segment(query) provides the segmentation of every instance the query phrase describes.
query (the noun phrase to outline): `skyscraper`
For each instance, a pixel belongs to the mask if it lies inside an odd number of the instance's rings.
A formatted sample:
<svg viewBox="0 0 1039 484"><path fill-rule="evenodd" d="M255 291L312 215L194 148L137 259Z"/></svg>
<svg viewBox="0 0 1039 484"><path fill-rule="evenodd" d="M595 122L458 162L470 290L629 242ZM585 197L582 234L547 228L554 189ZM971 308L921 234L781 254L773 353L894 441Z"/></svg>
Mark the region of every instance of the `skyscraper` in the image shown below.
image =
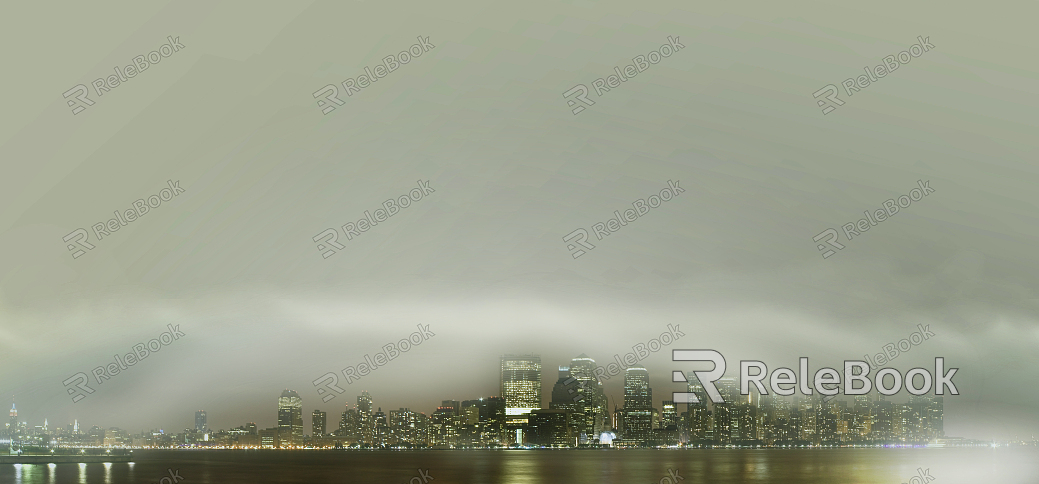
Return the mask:
<svg viewBox="0 0 1039 484"><path fill-rule="evenodd" d="M196 431L200 432L204 432L207 428L207 421L206 412L203 410L199 410L195 412L195 427Z"/></svg>
<svg viewBox="0 0 1039 484"><path fill-rule="evenodd" d="M279 399L278 421L279 439L282 445L302 445L303 441L302 401L297 392L290 390L284 390Z"/></svg>
<svg viewBox="0 0 1039 484"><path fill-rule="evenodd" d="M687 392L695 395L698 401L697 403L688 403L687 408L687 421L688 437L691 442L698 444L703 443L713 437L710 427L710 414L708 406L709 400L705 390L699 380L692 371L687 374L688 385Z"/></svg>
<svg viewBox="0 0 1039 484"><path fill-rule="evenodd" d="M531 355L503 355L501 359L501 395L506 401L506 416L517 416L528 413L532 410L541 409L541 360L539 356Z"/></svg>
<svg viewBox="0 0 1039 484"><path fill-rule="evenodd" d="M625 370L624 389L624 407L621 412L623 423L622 441L626 445L633 445L644 446L649 444L652 438L652 422L654 409L652 407L652 393L649 383L648 371L641 367L630 367Z"/></svg>
<svg viewBox="0 0 1039 484"><path fill-rule="evenodd" d="M312 437L315 438L321 437L326 434L327 414L323 411L315 409L312 414Z"/></svg>
<svg viewBox="0 0 1039 484"><path fill-rule="evenodd" d="M596 364L595 360L582 353L576 358L572 359L569 369L571 377L575 378L580 384L579 390L583 397L579 402L582 406L585 422L578 428L584 428L593 441L596 436L611 428L607 399L602 384L595 375Z"/></svg>
<svg viewBox="0 0 1039 484"><path fill-rule="evenodd" d="M388 417L391 436L389 440L388 444L392 446L407 447L422 447L427 444L426 431L426 419L424 414L412 412L407 408L401 408L398 410L391 410Z"/></svg>
<svg viewBox="0 0 1039 484"><path fill-rule="evenodd" d="M366 391L362 391L361 395L357 397L357 409L359 424L359 433L358 437L361 444L365 446L370 446L375 444L375 424L373 412L373 401L371 395Z"/></svg>

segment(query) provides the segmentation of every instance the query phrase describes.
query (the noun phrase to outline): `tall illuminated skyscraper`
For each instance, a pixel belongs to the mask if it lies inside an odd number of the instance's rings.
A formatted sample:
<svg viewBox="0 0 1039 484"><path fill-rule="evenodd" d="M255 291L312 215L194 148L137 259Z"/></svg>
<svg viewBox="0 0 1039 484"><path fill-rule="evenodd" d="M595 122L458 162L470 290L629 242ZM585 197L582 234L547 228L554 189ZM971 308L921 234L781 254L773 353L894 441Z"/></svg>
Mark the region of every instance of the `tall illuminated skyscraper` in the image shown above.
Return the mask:
<svg viewBox="0 0 1039 484"><path fill-rule="evenodd" d="M283 445L303 445L303 440L302 400L296 391L289 390L284 390L279 399L278 421L279 439Z"/></svg>
<svg viewBox="0 0 1039 484"><path fill-rule="evenodd" d="M531 355L503 355L501 359L501 394L506 404L506 416L515 416L524 414L541 407L541 360L539 356Z"/></svg>
<svg viewBox="0 0 1039 484"><path fill-rule="evenodd" d="M652 438L652 422L654 409L652 407L652 391L649 385L648 371L642 367L630 367L625 370L624 389L624 407L621 412L623 423L622 441L628 445L648 445Z"/></svg>
<svg viewBox="0 0 1039 484"><path fill-rule="evenodd" d="M366 391L362 391L361 395L357 397L357 409L359 424L359 440L362 445L373 445L375 442L375 424L373 412L373 401L371 395Z"/></svg>
<svg viewBox="0 0 1039 484"><path fill-rule="evenodd" d="M505 402L506 429L509 433L509 437L502 440L512 443L522 443L524 439L523 434L523 428L528 423L530 411L541 408L541 360L539 356L533 355L503 355L501 359L501 395Z"/></svg>
<svg viewBox="0 0 1039 484"><path fill-rule="evenodd" d="M648 370L642 367L630 367L625 370L624 387L624 408L636 409L652 408L652 391L649 385L649 381Z"/></svg>
<svg viewBox="0 0 1039 484"><path fill-rule="evenodd" d="M207 428L207 420L206 413L203 409L195 412L195 427L196 431L200 432L204 432Z"/></svg>
<svg viewBox="0 0 1039 484"><path fill-rule="evenodd" d="M594 359L582 354L571 360L570 369L570 375L580 382L580 391L584 397L580 402L584 407L584 413L587 420L585 427L591 430L592 439L611 428L607 399L602 384L595 375L596 364Z"/></svg>

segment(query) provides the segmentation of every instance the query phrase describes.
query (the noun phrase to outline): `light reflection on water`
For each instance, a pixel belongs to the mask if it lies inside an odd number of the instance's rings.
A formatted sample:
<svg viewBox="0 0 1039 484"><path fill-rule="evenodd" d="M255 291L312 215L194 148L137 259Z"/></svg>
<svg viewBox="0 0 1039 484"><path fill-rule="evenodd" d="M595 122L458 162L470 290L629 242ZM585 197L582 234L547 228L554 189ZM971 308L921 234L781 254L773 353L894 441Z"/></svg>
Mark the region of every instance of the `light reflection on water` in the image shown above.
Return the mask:
<svg viewBox="0 0 1039 484"><path fill-rule="evenodd" d="M191 484L226 484L270 482L377 484L411 483L421 469L436 480L428 484L654 484L669 476L671 468L683 478L679 484L835 484L906 483L924 469L941 484L996 482L1003 484L1039 484L1039 449L793 449L734 450L720 449L661 450L479 451L323 452L229 451L158 451L134 452L134 463L74 464L43 465L0 465L0 484L109 484L137 482L136 473L148 482L157 482L171 468Z"/></svg>

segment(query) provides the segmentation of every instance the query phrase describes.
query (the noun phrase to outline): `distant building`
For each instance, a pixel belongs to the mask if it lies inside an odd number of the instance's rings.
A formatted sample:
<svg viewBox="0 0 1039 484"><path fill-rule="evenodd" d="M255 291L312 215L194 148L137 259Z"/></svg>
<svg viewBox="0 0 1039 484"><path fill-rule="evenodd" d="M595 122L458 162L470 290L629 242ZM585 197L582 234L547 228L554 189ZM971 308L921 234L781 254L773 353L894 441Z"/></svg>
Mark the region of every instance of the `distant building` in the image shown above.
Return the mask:
<svg viewBox="0 0 1039 484"><path fill-rule="evenodd" d="M615 444L631 446L649 446L653 440L653 422L652 391L649 385L649 378L648 371L642 367L630 367L625 370L624 389L624 406L620 413L622 421L622 429L620 442L614 441Z"/></svg>
<svg viewBox="0 0 1039 484"><path fill-rule="evenodd" d="M432 414L429 429L429 446L439 448L453 448L457 445L459 434L460 420L453 407L445 407L441 406Z"/></svg>
<svg viewBox="0 0 1039 484"><path fill-rule="evenodd" d="M361 395L357 397L358 435L359 443L363 446L371 446L375 444L375 425L373 411L373 401L371 395L366 391L362 391Z"/></svg>
<svg viewBox="0 0 1039 484"><path fill-rule="evenodd" d="M208 429L207 424L207 418L205 410L199 410L195 412L195 429L199 432L203 432Z"/></svg>
<svg viewBox="0 0 1039 484"><path fill-rule="evenodd" d="M326 436L327 415L326 412L315 409L312 414L312 437L316 438Z"/></svg>
<svg viewBox="0 0 1039 484"><path fill-rule="evenodd" d="M568 420L569 412L563 409L538 409L530 412L528 426L528 438L527 443L539 446L552 447L567 447L576 445L576 439L573 435Z"/></svg>
<svg viewBox="0 0 1039 484"><path fill-rule="evenodd" d="M278 428L280 432L280 438L282 445L293 446L303 444L303 434L302 401L297 392L290 390L285 390L281 395L278 402Z"/></svg>
<svg viewBox="0 0 1039 484"><path fill-rule="evenodd" d="M260 447L270 449L281 448L280 427L271 428L259 430L259 439Z"/></svg>
<svg viewBox="0 0 1039 484"><path fill-rule="evenodd" d="M427 425L425 414L413 412L407 408L402 408L389 411L388 422L390 435L387 444L393 447L403 447L407 448L420 447L425 447L427 444L426 429Z"/></svg>
<svg viewBox="0 0 1039 484"><path fill-rule="evenodd" d="M590 441L595 441L601 433L612 428L607 399L601 383L595 373L597 367L595 360L582 353L576 358L572 359L569 368L570 376L579 382L579 392L582 397L579 401L585 421L573 423L580 433L585 433Z"/></svg>

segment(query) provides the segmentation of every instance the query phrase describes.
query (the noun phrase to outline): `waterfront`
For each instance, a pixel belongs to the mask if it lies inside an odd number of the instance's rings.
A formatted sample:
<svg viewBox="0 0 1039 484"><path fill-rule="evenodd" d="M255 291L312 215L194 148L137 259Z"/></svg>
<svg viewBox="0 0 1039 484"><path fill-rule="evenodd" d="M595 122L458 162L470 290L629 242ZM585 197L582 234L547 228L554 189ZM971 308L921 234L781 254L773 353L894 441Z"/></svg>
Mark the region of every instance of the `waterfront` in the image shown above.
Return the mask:
<svg viewBox="0 0 1039 484"><path fill-rule="evenodd" d="M436 484L549 484L618 484L659 483L674 469L682 478L681 483L866 484L907 482L924 468L937 484L987 482L1006 484L1033 484L1039 481L1039 448L993 449L731 449L652 450L422 451L251 451L136 450L133 463L0 466L0 483L29 484L92 484L155 483L174 470L187 484L282 483L352 483L407 484L424 473Z"/></svg>

